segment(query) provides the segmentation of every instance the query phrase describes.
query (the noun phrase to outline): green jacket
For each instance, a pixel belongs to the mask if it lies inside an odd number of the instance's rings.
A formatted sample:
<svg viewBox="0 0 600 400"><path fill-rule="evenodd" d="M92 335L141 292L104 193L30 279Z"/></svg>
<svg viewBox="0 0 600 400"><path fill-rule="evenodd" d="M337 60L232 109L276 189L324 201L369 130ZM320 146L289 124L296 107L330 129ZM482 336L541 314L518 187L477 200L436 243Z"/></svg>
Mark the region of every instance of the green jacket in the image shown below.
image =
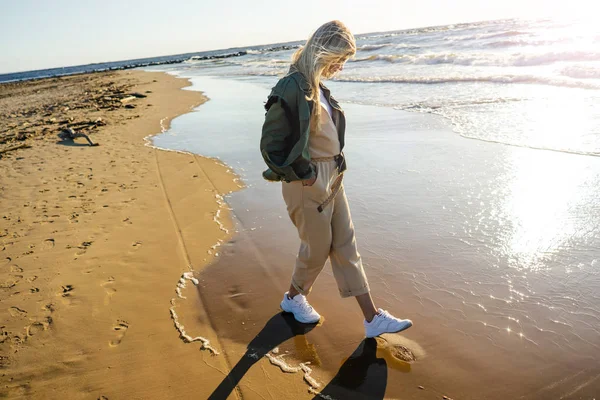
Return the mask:
<svg viewBox="0 0 600 400"><path fill-rule="evenodd" d="M311 163L309 151L310 120L313 101L307 101L306 96L309 92L309 84L300 72L290 72L286 77L281 78L272 90L265 105L266 113L265 121L263 125L260 146L261 153L269 169L263 172L263 178L272 181L292 181L310 179L315 175L315 168ZM321 88L332 107L333 112L332 119L337 128L340 145L340 149L343 149L346 122L344 114L338 103L331 95L329 90L321 83ZM340 173L346 169L345 161L340 164Z"/></svg>

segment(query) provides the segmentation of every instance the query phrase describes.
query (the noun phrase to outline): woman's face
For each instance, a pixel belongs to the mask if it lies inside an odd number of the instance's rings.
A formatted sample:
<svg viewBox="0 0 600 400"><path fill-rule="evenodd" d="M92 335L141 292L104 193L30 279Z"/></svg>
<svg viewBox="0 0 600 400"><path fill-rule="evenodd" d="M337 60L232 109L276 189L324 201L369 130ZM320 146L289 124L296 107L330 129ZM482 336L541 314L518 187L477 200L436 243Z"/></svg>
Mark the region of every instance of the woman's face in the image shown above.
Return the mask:
<svg viewBox="0 0 600 400"><path fill-rule="evenodd" d="M323 73L324 77L329 78L342 71L347 60L348 59L343 59L331 64L325 69Z"/></svg>

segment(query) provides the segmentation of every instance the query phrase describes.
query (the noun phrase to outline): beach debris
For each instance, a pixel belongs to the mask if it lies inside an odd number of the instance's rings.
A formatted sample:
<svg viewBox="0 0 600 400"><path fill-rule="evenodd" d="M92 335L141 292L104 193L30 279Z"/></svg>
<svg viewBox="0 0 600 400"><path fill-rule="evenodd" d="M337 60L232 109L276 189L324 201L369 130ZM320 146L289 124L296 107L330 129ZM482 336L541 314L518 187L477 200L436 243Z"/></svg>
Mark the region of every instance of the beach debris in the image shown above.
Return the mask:
<svg viewBox="0 0 600 400"><path fill-rule="evenodd" d="M107 80L111 73L99 74L99 80L92 75L88 75L48 78L37 81L14 82L4 83L0 86L0 144L33 138L37 139L49 134L55 134L57 124L60 130L71 128L80 134L107 124L101 117L90 121L78 121L87 111L102 112L110 112L123 109L127 102L148 96L138 92L131 92L133 84L129 82L117 83ZM13 95L23 97L25 101L12 103L4 101ZM119 120L122 116L117 116L115 120Z"/></svg>
<svg viewBox="0 0 600 400"><path fill-rule="evenodd" d="M25 148L30 148L31 146L27 144L18 144L20 145L13 146L3 149L0 150L0 154L9 152L15 150Z"/></svg>
<svg viewBox="0 0 600 400"><path fill-rule="evenodd" d="M0 138L0 144L3 144L8 142L21 141L25 140L30 137L33 136L34 132L28 131L21 131L17 133L16 133L7 134Z"/></svg>
<svg viewBox="0 0 600 400"><path fill-rule="evenodd" d="M85 138L88 142L90 146L98 146L98 144L97 143L93 143L91 140L86 134L82 133L75 132L72 128L64 128L58 135L59 138L63 141L72 141L76 138L80 138L81 137Z"/></svg>
<svg viewBox="0 0 600 400"><path fill-rule="evenodd" d="M122 103L127 103L131 101L136 99L136 97L134 96L126 96L128 97L121 98L120 101Z"/></svg>

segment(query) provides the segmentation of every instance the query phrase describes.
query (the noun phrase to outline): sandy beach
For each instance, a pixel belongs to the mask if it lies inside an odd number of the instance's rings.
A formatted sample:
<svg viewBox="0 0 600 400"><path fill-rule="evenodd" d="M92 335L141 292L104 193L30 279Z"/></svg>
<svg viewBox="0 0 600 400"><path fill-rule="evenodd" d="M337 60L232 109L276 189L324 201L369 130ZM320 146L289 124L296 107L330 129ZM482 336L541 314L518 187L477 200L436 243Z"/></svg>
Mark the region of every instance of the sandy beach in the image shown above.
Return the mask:
<svg viewBox="0 0 600 400"><path fill-rule="evenodd" d="M222 345L211 328L211 321L197 301L177 305L177 284L191 263L196 269L211 260L211 246L227 237L227 209L220 204L219 196L239 188L228 168L216 161L188 154L160 151L145 145L144 138L167 128L171 119L192 109L206 100L200 93L180 90L189 83L165 74L135 71L72 76L0 86L1 132L27 130L27 140L4 142L2 149L25 144L32 147L6 152L0 160L0 250L1 376L0 397L37 399L202 398L227 374L227 359L211 356L211 351L199 351L202 342L186 343L174 325L169 309L173 306L186 333L206 337L217 350ZM97 147L89 147L84 139L57 144L60 127L101 118L102 124L87 130ZM119 93L143 93L147 97L92 101ZM85 100L80 108L72 106Z"/></svg>
<svg viewBox="0 0 600 400"><path fill-rule="evenodd" d="M222 162L188 153L160 150L150 146L147 137L168 129L172 118L191 111L207 99L198 92L181 90L189 81L161 73L138 71L71 76L0 86L3 110L8 110L0 131L5 132L2 150L20 148L4 152L0 160L1 238L2 323L0 396L12 399L138 399L313 398L330 378L305 335L315 326L304 327L280 313L278 296L287 279L269 280L253 268L244 271L245 261L219 272L202 275L203 269L236 241L228 207L221 196L241 188L238 178ZM266 317L256 320L249 310L249 297L234 288L243 276L266 283L268 296L251 296L253 309L257 299ZM89 146L84 138L62 142L56 135L65 126L80 126L98 146ZM293 357L296 349L306 349L307 360ZM9 136L23 127L26 134ZM362 395L350 391L345 398Z"/></svg>
<svg viewBox="0 0 600 400"><path fill-rule="evenodd" d="M576 169L581 161L577 156L521 150L464 140L451 135L438 120L361 105L344 105L353 123L347 184L363 254L377 305L411 316L416 326L403 333L365 341L359 311L352 299L339 299L330 267L326 267L310 299L325 318L318 327L299 325L277 308L295 258L297 239L283 208L279 185L265 183L257 172L263 164L254 148L261 121L262 88L249 82L194 77L195 90L181 90L192 83L162 72L131 71L90 74L0 85L0 211L0 295L2 319L0 349L0 397L46 399L378 399L581 398L596 391L598 379L596 333L594 329L556 329L557 317L538 309L544 295L521 298L514 310L501 298L503 287L489 277L480 258L438 234L454 223L453 214L437 214L438 227L422 216L443 208L450 193L465 182L502 181L491 175L468 179L461 160L445 158L446 151L462 155L469 165L537 154L537 162ZM84 138L62 141L56 135L66 126L87 134L97 146L89 146ZM382 142L402 150L401 157L371 160ZM452 182L427 158L436 153L459 182ZM370 204L402 198L401 211L387 204L385 213ZM474 206L454 193L467 211L455 215L470 215ZM394 172L386 177L367 175L380 167ZM503 328L506 320L513 321L525 334ZM402 183L399 194L386 184L388 178ZM426 203L420 196L423 181L428 182ZM194 153L161 150L149 144L171 149L185 149ZM404 132L392 141L387 130ZM480 293L481 284L494 290ZM152 142L147 138L166 131Z"/></svg>

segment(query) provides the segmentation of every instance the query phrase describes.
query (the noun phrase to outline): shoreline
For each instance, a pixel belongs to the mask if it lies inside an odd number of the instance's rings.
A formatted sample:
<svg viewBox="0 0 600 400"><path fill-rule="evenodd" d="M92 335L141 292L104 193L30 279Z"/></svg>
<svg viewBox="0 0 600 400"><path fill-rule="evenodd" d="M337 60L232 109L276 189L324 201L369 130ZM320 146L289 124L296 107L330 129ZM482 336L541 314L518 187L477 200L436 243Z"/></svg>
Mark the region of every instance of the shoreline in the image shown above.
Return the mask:
<svg viewBox="0 0 600 400"><path fill-rule="evenodd" d="M335 282L327 266L311 294L311 303L327 319L323 325L309 332L285 334L285 319L279 319L277 305L286 287L297 249L297 237L281 201L280 185L265 183L256 172L264 163L253 149L255 135L260 129L262 117L249 105L261 103L264 85L198 75L192 81L212 98L201 113L180 118L170 134L156 141L161 145L221 157L247 182L248 189L227 197L240 232L223 247L220 259L196 276L202 283L198 289L210 314L226 316L217 320L217 332L228 350L275 357L264 350L278 349L292 365L310 360L314 379L327 385L320 393L338 398L366 395L387 395L419 399L433 395L457 398L507 398L518 397L536 398L543 393L559 397L568 392L591 393L597 372L589 355L596 352L593 335L571 319L573 333L563 330L552 336L547 332L556 331L553 320L564 319L535 301L545 295L543 275L524 279L511 274L512 282L496 272L511 273L511 269L497 269L475 243L450 236L457 228L477 226L478 220L468 217L521 201L510 189L522 185L520 171L524 171L532 184L545 182L526 173L540 170L538 165L531 171L518 161L536 156L541 165L562 165L566 170L583 168L571 157L462 139L448 128L441 117L362 105L344 105L348 115L353 117L352 138L346 151L351 165L346 183L361 250L377 305L415 320L415 327L393 338L398 342L364 343L360 316L353 301L339 301ZM259 366L240 365L233 368L244 378L264 384ZM389 146L397 157L375 157L383 143ZM236 119L228 120L219 112L229 106L237 108ZM512 292L532 295L510 302L506 297ZM567 377L555 360L578 372ZM202 138L194 138L195 126L204 126ZM418 361L406 363L403 358L412 352ZM473 194L481 195L481 204L470 204ZM547 387L552 381L564 379L562 387ZM503 197L494 192L495 184L505 189ZM564 352L563 342L570 342L572 352ZM380 169L388 171L385 176L369 173ZM398 189L387 185L388 181L399 182ZM225 148L218 145L224 140L233 144ZM536 374L542 364L544 379ZM500 229L499 233L513 234L513 230ZM595 169L592 159L583 164ZM253 388L268 397L263 387ZM582 299L581 304L590 304L591 299ZM516 214L517 221L527 215ZM491 235L487 227L481 233Z"/></svg>
<svg viewBox="0 0 600 400"><path fill-rule="evenodd" d="M456 306L456 295L437 287L431 271L470 271L468 262L457 269L444 261L446 252L429 253L436 238L393 221L395 217L418 223L419 213L384 215L410 247L396 262L425 267L416 273L394 268L381 258L393 237L387 225L374 225L362 193L385 187L376 179L366 180L367 168L353 168L347 190L358 212L354 215L377 303L391 309L410 310L416 327L400 335L374 341L364 340L358 312L353 301L338 302L333 277L326 269L311 300L328 320L316 329L301 329L277 308L295 256L296 238L281 204L278 185L265 184L256 171L263 161L248 150L263 118L250 107L238 107L236 118L226 122L217 111L232 101L261 103L254 87L206 79L193 82L215 96L200 108L202 115L191 114L195 103L208 99L196 90L180 90L191 82L176 75L141 72L105 74L113 79L137 79L135 90L150 90L148 98L134 100L136 108L111 110L106 116L108 124L90 135L101 146L89 147L80 139L68 146L59 145L47 133L27 139L34 147L14 152L0 161L0 201L11 206L0 221L0 298L5 306L0 347L2 374L1 395L10 398L318 398L360 398L364 395L383 399L386 392L416 399L447 396L455 398L534 396L568 390L590 391L598 371L591 365L567 379L556 364L543 367L547 382L566 378L565 389L541 386L535 369L549 360L548 353L535 350L543 337L531 335L530 324L516 322L524 333L519 340L501 329L505 314L519 319L511 308L501 309L493 301L476 299L489 293L474 290L463 308ZM347 110L355 117L353 142L364 152L348 149L356 163L364 153L375 154L377 139L386 139L384 131L374 138L370 121L375 118L403 125L406 152L403 163L390 168L404 184L404 200L412 205L410 196L428 176L439 177L436 168L411 161L423 151L454 149L476 163L484 153L495 154L495 148L460 139L428 119L408 113L400 120L392 111L348 105ZM492 338L497 344L490 348L485 341L473 341L451 327L457 321L465 325L465 332ZM592 360L572 354L561 362L574 370ZM223 200L223 195L239 188L232 170L245 180L248 188ZM447 187L433 183L429 190L440 189L443 195L430 198L444 200ZM514 361L503 346L528 356ZM475 300L496 311L494 315L474 305ZM152 143L148 141L170 128L171 133ZM178 147L179 136L197 138ZM224 131L234 136L223 147ZM397 299L389 287L408 295ZM494 384L500 375L507 388ZM190 149L184 152L158 146ZM545 329L537 316L534 323ZM375 236L377 228L387 234Z"/></svg>
<svg viewBox="0 0 600 400"><path fill-rule="evenodd" d="M105 79L132 84L132 91L149 92L146 98L134 100L135 108L114 110L103 118L108 122L89 136L101 146L89 148L80 138L67 145L55 142L54 132L37 134L25 140L33 147L5 153L0 162L0 196L3 205L2 236L2 301L6 306L2 312L3 327L0 347L3 375L0 395L12 398L47 398L55 395L62 398L104 398L141 396L145 398L188 397L199 389L187 386L187 374L173 375L179 368L193 372L198 361L207 365L196 381L204 384L206 390L229 369L224 357L211 357L206 352L196 353L178 333L171 317L178 284L190 261L196 270L208 263L215 245L228 238L231 221L220 197L238 188L235 177L222 162L194 155L160 150L144 141L169 127L173 118L192 110L207 99L199 92L182 90L190 81L161 73L130 71L118 73L101 73L83 77L87 80L100 81ZM201 333L222 348L199 301L186 301L176 306L189 334ZM99 110L66 110L73 119L95 118Z"/></svg>

